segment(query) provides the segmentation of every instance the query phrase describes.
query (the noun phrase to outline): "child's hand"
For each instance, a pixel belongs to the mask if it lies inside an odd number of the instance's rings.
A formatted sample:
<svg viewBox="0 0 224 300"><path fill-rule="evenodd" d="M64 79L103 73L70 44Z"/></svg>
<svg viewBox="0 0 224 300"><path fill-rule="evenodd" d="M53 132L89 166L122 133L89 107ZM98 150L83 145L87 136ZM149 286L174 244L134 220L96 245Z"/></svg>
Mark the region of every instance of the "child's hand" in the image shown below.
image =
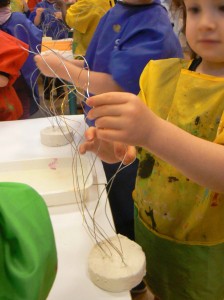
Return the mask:
<svg viewBox="0 0 224 300"><path fill-rule="evenodd" d="M56 19L61 19L62 21L62 12L55 12L54 15Z"/></svg>
<svg viewBox="0 0 224 300"><path fill-rule="evenodd" d="M109 163L123 162L123 164L129 164L133 162L135 160L136 156L136 151L134 147L125 145L126 144L118 143L114 143L103 141L97 138L96 132L97 132L96 128L94 127L90 127L85 133L86 141L80 145L79 150L80 154L84 154L89 151L93 152L94 153L103 161Z"/></svg>
<svg viewBox="0 0 224 300"><path fill-rule="evenodd" d="M45 9L40 7L41 8L37 8L36 11L36 15L40 16L43 12Z"/></svg>
<svg viewBox="0 0 224 300"><path fill-rule="evenodd" d="M59 55L54 54L56 53L51 52L48 54L40 55L36 55L34 58L36 64L39 69L40 69L41 73L48 77L57 77L56 75L57 73L60 69L62 65L62 62L63 58Z"/></svg>
<svg viewBox="0 0 224 300"><path fill-rule="evenodd" d="M154 131L155 121L159 118L155 116L137 96L129 93L117 93L113 92L113 93L100 94L92 97L87 100L87 104L93 107L88 114L88 118L95 121L97 138L105 141L114 142L121 142L130 145L147 146L150 136Z"/></svg>

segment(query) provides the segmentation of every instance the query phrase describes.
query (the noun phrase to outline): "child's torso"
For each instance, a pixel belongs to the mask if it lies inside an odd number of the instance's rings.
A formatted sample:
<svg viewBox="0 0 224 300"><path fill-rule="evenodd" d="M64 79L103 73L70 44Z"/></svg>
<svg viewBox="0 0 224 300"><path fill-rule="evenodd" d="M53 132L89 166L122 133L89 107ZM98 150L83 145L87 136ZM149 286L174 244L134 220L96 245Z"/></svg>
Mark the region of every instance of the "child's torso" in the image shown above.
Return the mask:
<svg viewBox="0 0 224 300"><path fill-rule="evenodd" d="M180 241L190 242L209 243L224 241L224 195L213 192L196 184L178 172L175 168L154 156L148 153L145 150L139 149L140 159L139 170L134 195L136 204L139 210L140 217L147 225L151 229L161 234ZM214 141L218 127L224 108L224 78L218 78L192 72L186 69L187 65L181 70L182 64L175 60L167 60L167 66L163 69L159 62L149 69L146 67L141 79L142 88L141 96L150 108L158 115L188 132L203 139L210 141ZM150 80L150 86L146 83Z"/></svg>

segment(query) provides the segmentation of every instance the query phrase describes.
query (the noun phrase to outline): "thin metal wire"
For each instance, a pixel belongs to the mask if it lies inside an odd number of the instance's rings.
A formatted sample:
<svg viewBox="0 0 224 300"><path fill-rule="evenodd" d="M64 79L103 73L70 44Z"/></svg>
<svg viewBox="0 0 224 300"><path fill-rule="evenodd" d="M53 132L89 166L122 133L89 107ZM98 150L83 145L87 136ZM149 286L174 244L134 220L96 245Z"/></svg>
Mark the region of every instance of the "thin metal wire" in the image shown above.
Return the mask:
<svg viewBox="0 0 224 300"><path fill-rule="evenodd" d="M107 184L107 185L102 188L102 183L95 183L94 186L97 191L96 205L92 213L89 209L86 194L86 186L89 178L94 171L97 175L95 165L97 158L97 153L94 157L92 153L90 162L91 166L88 175L85 174L82 164L82 157L79 153L79 148L80 144L83 140L83 133L79 131L69 124L71 120L69 117L63 114L65 108L68 104L68 95L65 95L62 101L61 108L62 114L59 116L56 108L56 103L59 99L53 100L53 94L55 91L54 82L50 100L50 108L43 96L43 106L36 101L34 93L34 86L33 89L33 96L39 108L46 114L51 125L53 127L57 126L61 131L63 135L65 126L73 137L73 142L68 141L71 147L72 163L72 176L74 191L74 202L77 206L82 216L84 226L91 239L98 245L105 255L112 255L111 247L118 253L121 258L121 262L125 264L122 246L118 234L117 238L119 242L119 247L115 246L111 241L107 233L97 221L97 215L98 209L108 187L108 193L109 193L114 180L117 174L126 167L128 167L123 165L125 155L116 173ZM82 97L83 104L89 96L90 71L87 62L84 57L80 57L84 60L85 68L87 71L86 94L79 91L74 82L67 68L61 55L54 50L49 48L48 50L55 54L61 63L60 67L64 69L69 78L69 85L68 94L74 92L75 92ZM107 196L104 209L107 220L114 233L116 234L115 228L110 219L107 212L108 202L108 196ZM60 79L62 85L59 87L67 88L68 84L58 76L56 72L48 65L49 68L54 75L54 77ZM45 56L39 51L39 47L37 47L35 53L32 49L27 52L34 54L39 54L46 64ZM104 241L104 247L100 246L102 241ZM39 77L34 84L37 84ZM100 152L100 144L98 150Z"/></svg>

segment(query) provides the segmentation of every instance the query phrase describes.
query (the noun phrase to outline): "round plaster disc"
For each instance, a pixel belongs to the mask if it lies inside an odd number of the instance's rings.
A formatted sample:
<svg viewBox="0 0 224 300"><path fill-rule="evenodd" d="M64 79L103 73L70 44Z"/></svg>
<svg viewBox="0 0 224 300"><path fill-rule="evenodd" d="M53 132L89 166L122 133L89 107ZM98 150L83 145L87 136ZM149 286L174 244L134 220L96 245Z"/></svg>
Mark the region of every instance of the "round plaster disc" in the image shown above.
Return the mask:
<svg viewBox="0 0 224 300"><path fill-rule="evenodd" d="M68 130L69 129L65 126L57 127L59 126L49 126L51 127L47 127L41 130L40 134L41 138L41 142L42 144L47 146L52 147L62 146L72 142L73 140L73 132Z"/></svg>
<svg viewBox="0 0 224 300"><path fill-rule="evenodd" d="M146 260L145 255L141 247L135 242L131 240L124 236L118 234L110 239L110 243L104 241L94 246L91 251L88 260L88 269L90 278L94 284L104 290L111 292L119 292L126 291L130 290L139 284L142 280L146 273ZM110 245L114 245L122 253L122 257L114 248Z"/></svg>

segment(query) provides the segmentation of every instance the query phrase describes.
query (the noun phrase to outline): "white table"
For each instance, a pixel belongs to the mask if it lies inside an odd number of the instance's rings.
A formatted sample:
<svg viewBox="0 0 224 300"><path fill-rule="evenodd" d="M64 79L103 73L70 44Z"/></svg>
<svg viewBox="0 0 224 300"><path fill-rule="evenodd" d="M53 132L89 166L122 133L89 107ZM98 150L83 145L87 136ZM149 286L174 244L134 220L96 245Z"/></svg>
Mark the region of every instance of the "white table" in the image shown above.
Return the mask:
<svg viewBox="0 0 224 300"><path fill-rule="evenodd" d="M94 299L99 300L131 300L130 292L116 293L110 293L102 290L95 286L89 279L87 269L87 260L89 252L93 246L93 242L89 236L83 224L82 217L77 205L66 205L64 206L50 207L49 210L54 230L58 255L58 271L56 279L52 289L47 300L90 300ZM50 125L48 118L35 119L7 122L0 122L0 162L29 159L55 157L64 157L72 154L70 145L58 147L48 147L41 144L40 139L40 130ZM104 193L99 206L96 217L98 223L102 226L109 236L114 234L105 215L105 209L106 193ZM98 187L100 194L105 188L106 179L102 167L101 163L98 159L96 162L96 172L94 175L94 181L103 184ZM70 119L69 123L80 132L80 136L76 136L77 143L84 131L84 123L82 114L77 116L66 116ZM91 213L95 208L98 195L96 186L94 184L90 189L88 195L88 207ZM112 219L109 207L107 206L110 221Z"/></svg>

